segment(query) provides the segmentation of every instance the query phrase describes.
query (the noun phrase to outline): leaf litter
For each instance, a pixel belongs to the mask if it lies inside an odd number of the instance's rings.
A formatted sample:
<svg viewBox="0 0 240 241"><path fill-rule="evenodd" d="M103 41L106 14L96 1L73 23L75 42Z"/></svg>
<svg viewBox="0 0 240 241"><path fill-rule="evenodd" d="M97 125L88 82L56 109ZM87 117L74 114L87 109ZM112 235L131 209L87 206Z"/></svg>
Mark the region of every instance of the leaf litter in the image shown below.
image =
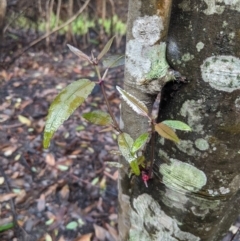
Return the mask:
<svg viewBox="0 0 240 241"><path fill-rule="evenodd" d="M69 51L66 55L40 52L29 56L21 56L16 65L7 70L0 70L0 75L3 79L0 83L0 140L1 168L5 176L0 172L0 190L1 208L0 219L4 220L13 219L12 211L18 224L32 240L81 240L103 240L114 241L117 237L117 168L107 166L105 162L116 161L119 156L108 154L112 150L116 150L116 141L113 134L107 131L102 133L103 127L87 123L81 115L86 110L94 111L98 109L107 111L99 88L95 88L87 100L59 129L55 134L49 150L43 150L42 143L42 135L49 106L55 96L65 86L75 80L93 75L91 68L87 66L81 67L82 62ZM115 85L122 86L123 72L123 67L118 67L111 71L106 82L107 93L112 104L114 114L119 117L119 108L120 101L115 91ZM0 240L13 240L25 235L13 228L0 233ZM10 200L14 203L15 210L11 210ZM93 185L92 180L100 180ZM6 180L7 178L10 192L7 187Z"/></svg>

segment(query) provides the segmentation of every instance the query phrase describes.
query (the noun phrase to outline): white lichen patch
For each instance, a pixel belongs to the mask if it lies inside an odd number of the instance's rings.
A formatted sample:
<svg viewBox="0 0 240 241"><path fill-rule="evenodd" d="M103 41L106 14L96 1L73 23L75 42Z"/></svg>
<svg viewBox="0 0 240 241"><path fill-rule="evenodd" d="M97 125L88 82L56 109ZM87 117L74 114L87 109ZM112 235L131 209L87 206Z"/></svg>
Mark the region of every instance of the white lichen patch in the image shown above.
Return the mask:
<svg viewBox="0 0 240 241"><path fill-rule="evenodd" d="M178 7L184 11L191 11L191 9L190 4L191 0L183 0L179 5L178 3Z"/></svg>
<svg viewBox="0 0 240 241"><path fill-rule="evenodd" d="M235 102L235 105L236 109L240 110L240 97L237 97L235 100L234 104Z"/></svg>
<svg viewBox="0 0 240 241"><path fill-rule="evenodd" d="M203 12L207 15L211 15L216 13L217 14L222 14L226 8L228 8L232 10L236 10L236 11L240 12L240 1L238 0L207 0L203 0L207 5L207 10L206 8Z"/></svg>
<svg viewBox="0 0 240 241"><path fill-rule="evenodd" d="M198 52L200 52L204 47L204 43L202 42L198 42L196 46Z"/></svg>
<svg viewBox="0 0 240 241"><path fill-rule="evenodd" d="M189 53L185 53L182 57L182 61L187 62L195 58L194 57L194 56Z"/></svg>
<svg viewBox="0 0 240 241"><path fill-rule="evenodd" d="M231 182L229 186L230 190L234 192L235 192L239 191L240 187L240 174L239 174L235 176Z"/></svg>
<svg viewBox="0 0 240 241"><path fill-rule="evenodd" d="M165 192L161 191L160 192L162 197L161 199L164 204L169 207L173 207L181 210L185 212L187 211L185 205L185 204L189 202L189 198L186 196L186 192L181 192L174 190L170 189L166 187L166 188Z"/></svg>
<svg viewBox="0 0 240 241"><path fill-rule="evenodd" d="M204 0L204 1L207 5L207 10L206 8L203 12L207 15L211 15L216 13L217 14L222 14L225 8L225 6L219 5L217 2L217 0L211 1L213 0Z"/></svg>
<svg viewBox="0 0 240 241"><path fill-rule="evenodd" d="M227 25L228 27L228 22L224 20L222 26L224 29Z"/></svg>
<svg viewBox="0 0 240 241"><path fill-rule="evenodd" d="M151 16L140 17L133 22L132 32L134 39L127 42L126 51L126 68L130 75L136 79L137 84L141 85L149 82L163 78L169 80L172 78L171 73L169 76L169 66L166 60L166 43L161 41L159 45L155 43L160 40L161 36L161 31L163 28L162 20L161 17L155 15Z"/></svg>
<svg viewBox="0 0 240 241"><path fill-rule="evenodd" d="M226 194L230 192L230 189L229 188L221 187L220 186L219 190L221 194Z"/></svg>
<svg viewBox="0 0 240 241"><path fill-rule="evenodd" d="M153 16L148 16L140 17L135 20L133 24L132 33L134 38L140 43L148 45L152 45L157 42L160 38L160 33L163 29L163 24L162 20L159 16L155 15Z"/></svg>
<svg viewBox="0 0 240 241"><path fill-rule="evenodd" d="M210 57L205 60L201 66L201 71L202 77L204 81L209 83L211 87L218 90L227 92L231 92L235 90L240 89L240 59L233 56L226 56L222 55L220 56L216 56Z"/></svg>
<svg viewBox="0 0 240 241"><path fill-rule="evenodd" d="M199 138L195 140L195 145L199 150L204 151L208 150L209 148L209 144L206 140L202 138Z"/></svg>
<svg viewBox="0 0 240 241"><path fill-rule="evenodd" d="M177 148L181 151L189 155L190 156L200 156L200 152L196 151L193 146L193 142L189 140L181 140L177 145L176 143Z"/></svg>
<svg viewBox="0 0 240 241"><path fill-rule="evenodd" d="M201 100L196 100L198 101L192 100L186 100L182 106L180 112L180 113L182 116L187 118L187 124L191 127L194 132L201 133L203 134L203 125L201 124L203 117L202 113L201 112L202 107Z"/></svg>
<svg viewBox="0 0 240 241"><path fill-rule="evenodd" d="M168 241L200 241L200 238L190 233L186 232L180 230L177 220L169 216L162 210L160 206L150 195L146 194L142 194L133 200L133 208L130 213L131 225L129 236L128 240L133 241L157 241L161 240Z"/></svg>
<svg viewBox="0 0 240 241"><path fill-rule="evenodd" d="M207 178L204 172L193 166L187 163L185 163L176 159L170 159L171 163L170 165L166 164L164 164L160 165L160 169L159 170L160 172L163 176L163 183L169 188L175 190L191 191L195 192L200 190L205 184L206 186Z"/></svg>

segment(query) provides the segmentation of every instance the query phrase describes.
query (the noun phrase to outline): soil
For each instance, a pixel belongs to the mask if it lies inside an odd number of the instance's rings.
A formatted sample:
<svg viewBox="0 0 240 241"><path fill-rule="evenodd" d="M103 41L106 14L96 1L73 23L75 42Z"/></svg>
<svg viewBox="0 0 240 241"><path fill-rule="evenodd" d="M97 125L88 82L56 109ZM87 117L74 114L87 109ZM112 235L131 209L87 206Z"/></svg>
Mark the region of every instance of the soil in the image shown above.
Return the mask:
<svg viewBox="0 0 240 241"><path fill-rule="evenodd" d="M0 172L0 227L16 221L14 227L0 233L0 240L51 240L72 241L102 240L113 241L117 239L117 179L118 173L116 168L105 165L110 161L117 161L118 157L109 153L113 150L117 150L115 133L107 130L102 131L103 127L90 124L82 117L82 113L98 109L106 111L106 107L98 84L90 96L58 130L55 134L48 149L43 149L42 142L44 128L49 106L57 94L71 82L83 78L88 78L92 81L96 81L96 75L92 67L72 54L64 45L60 51L29 51L20 57L10 68L0 70L0 157L1 161ZM108 97L115 115L119 119L119 108L120 100L115 88L116 84L122 86L123 78L123 67L118 67L110 70L105 82ZM124 53L124 46L116 51ZM95 47L95 53L100 50ZM113 45L112 52L116 52Z"/></svg>

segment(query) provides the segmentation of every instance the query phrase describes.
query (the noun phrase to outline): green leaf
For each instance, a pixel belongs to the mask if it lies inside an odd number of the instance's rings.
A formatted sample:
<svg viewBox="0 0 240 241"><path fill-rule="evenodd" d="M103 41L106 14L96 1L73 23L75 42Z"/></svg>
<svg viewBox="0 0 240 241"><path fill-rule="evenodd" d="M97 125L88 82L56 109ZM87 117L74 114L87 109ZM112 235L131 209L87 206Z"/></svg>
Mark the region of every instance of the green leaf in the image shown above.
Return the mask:
<svg viewBox="0 0 240 241"><path fill-rule="evenodd" d="M107 113L102 111L96 110L98 111L88 112L90 113L85 113L82 115L85 119L94 124L101 125L110 125L112 123L112 119L110 115Z"/></svg>
<svg viewBox="0 0 240 241"><path fill-rule="evenodd" d="M149 135L149 133L145 133L141 134L134 142L131 150L132 153L136 153L137 151L143 147L148 139Z"/></svg>
<svg viewBox="0 0 240 241"><path fill-rule="evenodd" d="M91 63L91 60L89 56L88 56L84 53L78 49L68 44L67 45L69 48L71 52L72 52L80 58L86 60Z"/></svg>
<svg viewBox="0 0 240 241"><path fill-rule="evenodd" d="M97 57L98 60L100 60L109 50L115 37L114 35L107 43L103 49Z"/></svg>
<svg viewBox="0 0 240 241"><path fill-rule="evenodd" d="M54 133L63 122L79 107L88 96L91 92L95 85L96 84L87 79L82 79L77 81L76 81L67 86L54 100L51 105L49 109L46 123L44 133L44 137L43 144L44 148L48 148L51 139Z"/></svg>
<svg viewBox="0 0 240 241"><path fill-rule="evenodd" d="M174 129L185 131L192 131L192 130L188 125L183 122L175 120L166 120L161 123L163 123L168 126Z"/></svg>
<svg viewBox="0 0 240 241"><path fill-rule="evenodd" d="M111 55L107 57L104 58L103 62L103 66L106 68L111 68L119 66L124 65L125 61L125 57L126 56L117 54L115 55Z"/></svg>
<svg viewBox="0 0 240 241"><path fill-rule="evenodd" d="M122 154L129 163L133 161L136 158L133 154L132 156L131 149L134 141L133 140L130 136L130 135L126 133L122 133L118 135L118 143L119 149Z"/></svg>
<svg viewBox="0 0 240 241"><path fill-rule="evenodd" d="M121 95L123 99L137 114L142 115L148 117L148 110L146 106L143 102L139 100L135 97L119 87L120 86L116 86L117 89Z"/></svg>
<svg viewBox="0 0 240 241"><path fill-rule="evenodd" d="M165 138L173 141L178 143L180 141L178 137L172 129L166 125L162 123L157 123L159 124L155 124L155 131L157 131L159 135Z"/></svg>
<svg viewBox="0 0 240 241"><path fill-rule="evenodd" d="M99 182L99 178L97 177L95 178L91 181L92 186L93 185L95 185Z"/></svg>
<svg viewBox="0 0 240 241"><path fill-rule="evenodd" d="M12 222L8 223L7 223L0 226L0 232L2 232L10 229L14 227L14 223Z"/></svg>
<svg viewBox="0 0 240 241"><path fill-rule="evenodd" d="M66 229L71 230L73 230L77 228L78 227L78 223L75 221L71 221L73 222L68 223L66 227Z"/></svg>
<svg viewBox="0 0 240 241"><path fill-rule="evenodd" d="M57 168L62 171L66 171L70 168L69 167L65 165L59 165L61 164L57 165Z"/></svg>
<svg viewBox="0 0 240 241"><path fill-rule="evenodd" d="M47 225L50 225L55 221L54 218L52 218L50 219L44 223Z"/></svg>
<svg viewBox="0 0 240 241"><path fill-rule="evenodd" d="M140 174L140 170L138 162L138 160L136 159L134 160L131 162L130 161L130 166L133 173L137 176L141 175Z"/></svg>

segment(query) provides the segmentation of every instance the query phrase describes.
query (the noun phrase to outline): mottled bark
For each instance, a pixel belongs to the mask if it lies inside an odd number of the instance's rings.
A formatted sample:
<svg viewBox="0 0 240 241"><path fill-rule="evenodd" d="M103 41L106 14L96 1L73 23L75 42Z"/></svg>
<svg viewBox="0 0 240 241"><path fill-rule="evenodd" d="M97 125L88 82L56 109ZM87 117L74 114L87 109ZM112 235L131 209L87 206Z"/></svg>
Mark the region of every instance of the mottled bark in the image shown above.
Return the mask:
<svg viewBox="0 0 240 241"><path fill-rule="evenodd" d="M120 172L119 189L120 218L119 223L120 240L169 241L185 240L190 241L217 241L222 239L240 212L240 160L240 147L239 143L240 135L240 24L239 18L240 6L240 1L192 0L175 0L173 5L167 44L167 59L172 68L178 71L188 79L189 83L183 86L173 94L172 88L167 88L164 92L158 119L160 121L168 119L180 120L192 127L193 131L188 133L176 132L182 141L178 144L160 138L156 139L154 177L149 183L149 188L145 187L140 178L133 178L131 182L128 177L128 165L123 161L125 168ZM127 42L127 58L130 52L128 47L137 46L138 42L129 42L138 38L132 34L136 19L148 20L146 16L163 16L157 7L162 8L164 1L130 0L129 9L129 20ZM133 70L126 59L125 89L148 104L150 110L156 93L151 85L155 83L154 78L142 87L139 75ZM122 111L122 117L125 131L135 138L149 127L146 119L136 115L133 111L123 104ZM160 45L168 31L164 23L161 39L149 46ZM158 92L166 82L166 77L160 83L158 78ZM141 65L144 70L144 60Z"/></svg>

